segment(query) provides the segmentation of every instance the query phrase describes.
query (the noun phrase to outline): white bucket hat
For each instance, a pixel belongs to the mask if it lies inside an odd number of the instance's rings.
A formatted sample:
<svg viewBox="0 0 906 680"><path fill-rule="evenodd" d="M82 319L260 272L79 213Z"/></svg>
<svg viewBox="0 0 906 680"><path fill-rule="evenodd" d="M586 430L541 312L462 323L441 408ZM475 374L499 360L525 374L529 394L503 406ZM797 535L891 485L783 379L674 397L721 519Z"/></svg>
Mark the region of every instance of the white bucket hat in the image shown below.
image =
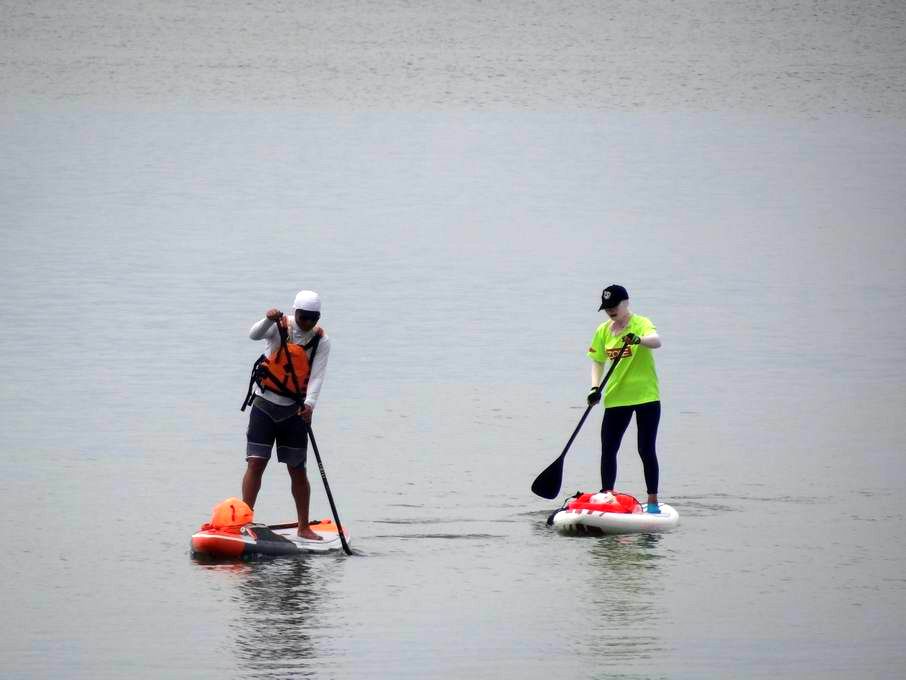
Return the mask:
<svg viewBox="0 0 906 680"><path fill-rule="evenodd" d="M320 297L316 292L309 290L301 290L295 297L293 305L293 310L302 310L312 312L321 312L321 301Z"/></svg>

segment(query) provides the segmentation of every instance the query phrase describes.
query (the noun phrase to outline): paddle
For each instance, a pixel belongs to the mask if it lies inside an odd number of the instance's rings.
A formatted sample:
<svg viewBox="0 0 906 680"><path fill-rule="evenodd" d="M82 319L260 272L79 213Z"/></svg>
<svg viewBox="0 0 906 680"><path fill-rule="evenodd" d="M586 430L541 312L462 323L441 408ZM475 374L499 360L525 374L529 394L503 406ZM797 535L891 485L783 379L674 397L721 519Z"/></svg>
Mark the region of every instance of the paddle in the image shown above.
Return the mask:
<svg viewBox="0 0 906 680"><path fill-rule="evenodd" d="M306 421L306 426L321 476L332 514L344 552L348 555L352 555L352 552L346 540L343 530L325 472L313 432L309 424Z"/></svg>
<svg viewBox="0 0 906 680"><path fill-rule="evenodd" d="M311 441L322 480L343 549L348 556L353 554L346 540L325 472L313 432L309 423L303 419L306 427L307 435ZM297 394L297 401L301 402L304 408L304 398L302 394L300 383L294 369L286 344L286 336L288 330L278 325L278 331L283 349L287 359L287 366L293 380Z"/></svg>
<svg viewBox="0 0 906 680"><path fill-rule="evenodd" d="M533 493L547 499L552 499L556 497L560 490L562 482L563 464L566 455L570 447L589 414L594 404L589 404L559 457L537 476L531 487ZM601 392L630 343L628 339L623 345L617 356L612 363L598 388Z"/></svg>

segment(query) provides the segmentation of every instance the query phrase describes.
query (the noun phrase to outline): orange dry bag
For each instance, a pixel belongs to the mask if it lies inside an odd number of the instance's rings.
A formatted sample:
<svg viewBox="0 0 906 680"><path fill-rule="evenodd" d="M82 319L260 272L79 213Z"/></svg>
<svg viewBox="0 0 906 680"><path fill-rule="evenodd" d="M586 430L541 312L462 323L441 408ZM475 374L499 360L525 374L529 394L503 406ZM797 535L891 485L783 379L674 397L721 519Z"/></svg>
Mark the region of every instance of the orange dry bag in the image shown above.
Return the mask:
<svg viewBox="0 0 906 680"><path fill-rule="evenodd" d="M231 497L221 502L214 507L210 523L211 527L217 529L236 530L240 527L253 521L253 510L243 501L235 497Z"/></svg>

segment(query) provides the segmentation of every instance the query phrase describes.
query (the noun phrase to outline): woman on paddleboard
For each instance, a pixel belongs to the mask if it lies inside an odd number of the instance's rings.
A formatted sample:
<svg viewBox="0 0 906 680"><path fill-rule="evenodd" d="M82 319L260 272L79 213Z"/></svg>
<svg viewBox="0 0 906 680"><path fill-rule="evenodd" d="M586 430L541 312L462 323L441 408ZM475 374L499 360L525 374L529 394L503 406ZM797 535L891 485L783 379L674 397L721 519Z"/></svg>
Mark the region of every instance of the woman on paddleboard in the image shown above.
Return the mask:
<svg viewBox="0 0 906 680"><path fill-rule="evenodd" d="M659 389L652 349L660 348L661 342L654 325L649 319L632 313L629 307L629 295L623 286L615 284L605 288L602 293L599 311L604 310L609 318L597 328L587 354L592 359L591 386L587 399L591 406L602 400L600 386L606 360L614 361L623 352L604 389L604 413L601 431L602 454L601 459L602 492L613 492L617 471L617 454L625 431L635 412L638 435L638 449L643 465L648 497L647 512L655 514L660 512L657 501L659 470L656 452L656 438L660 415Z"/></svg>
<svg viewBox="0 0 906 680"><path fill-rule="evenodd" d="M315 291L302 290L296 295L293 306L293 317L288 319L279 309L273 308L267 311L265 317L252 326L248 336L255 341L266 340L268 356L280 350L284 342L302 348L308 360L296 372L309 371L304 375L290 376L303 382L295 387L300 394L287 395L276 392L277 386L267 389L268 383L256 384L247 400L251 405L247 435L246 459L247 467L242 482L243 501L253 509L260 489L263 475L275 443L278 461L286 464L291 481L291 488L298 514L298 536L312 540L321 540L320 536L309 528L310 485L306 472L308 429L324 378L330 347L329 338L317 324L321 315L321 299Z"/></svg>

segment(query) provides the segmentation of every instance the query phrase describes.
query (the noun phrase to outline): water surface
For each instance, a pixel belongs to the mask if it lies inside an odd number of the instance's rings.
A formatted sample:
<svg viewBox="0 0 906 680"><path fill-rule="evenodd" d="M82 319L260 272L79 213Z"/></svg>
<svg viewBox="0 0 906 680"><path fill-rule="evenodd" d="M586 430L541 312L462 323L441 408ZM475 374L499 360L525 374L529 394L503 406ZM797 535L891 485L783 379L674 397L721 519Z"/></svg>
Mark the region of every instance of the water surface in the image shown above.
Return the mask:
<svg viewBox="0 0 906 680"><path fill-rule="evenodd" d="M0 490L15 520L3 590L2 671L6 677L520 677L524 678L891 677L903 666L902 488L904 345L896 336L904 312L904 212L903 11L897 3L842 4L675 4L663 11L631 3L389 5L379 14L360 4L302 7L274 2L216 12L206 3L107 5L4 4L0 183L2 422ZM341 516L358 554L215 565L190 558L187 540L218 500L239 493L246 421L239 408L258 347L246 331L271 305L286 308L300 287L319 289L333 352L314 427ZM570 539L552 534L543 522L555 505L530 495L530 480L557 456L583 411L600 288L616 280L630 288L634 310L655 320L665 344L656 354L664 405L659 441L663 499L679 509L683 524L669 535ZM599 414L587 423L567 457L563 495L597 483ZM276 463L267 472L256 515L271 523L293 515L287 475ZM630 428L620 455L619 488L640 496L645 490ZM330 513L315 473L313 514Z"/></svg>

